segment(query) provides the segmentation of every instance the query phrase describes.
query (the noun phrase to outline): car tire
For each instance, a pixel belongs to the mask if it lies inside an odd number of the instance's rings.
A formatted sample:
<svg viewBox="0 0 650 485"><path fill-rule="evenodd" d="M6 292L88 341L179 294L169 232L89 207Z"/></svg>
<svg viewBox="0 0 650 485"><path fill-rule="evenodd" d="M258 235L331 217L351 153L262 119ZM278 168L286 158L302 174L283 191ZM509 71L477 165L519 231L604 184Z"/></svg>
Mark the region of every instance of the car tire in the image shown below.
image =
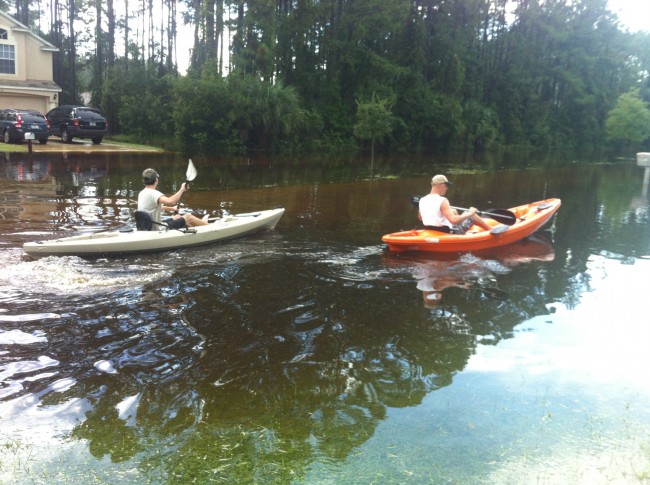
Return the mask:
<svg viewBox="0 0 650 485"><path fill-rule="evenodd" d="M61 132L61 138L64 143L72 143L72 140L73 138L67 128L63 128Z"/></svg>
<svg viewBox="0 0 650 485"><path fill-rule="evenodd" d="M48 140L49 139L39 139L39 143L42 145L43 145L47 144Z"/></svg>
<svg viewBox="0 0 650 485"><path fill-rule="evenodd" d="M4 130L6 131L3 134L3 139L6 144L10 144L12 140L11 139L10 134L8 130Z"/></svg>
<svg viewBox="0 0 650 485"><path fill-rule="evenodd" d="M94 137L93 139L92 137L92 142L94 145L98 145L102 143L103 137Z"/></svg>

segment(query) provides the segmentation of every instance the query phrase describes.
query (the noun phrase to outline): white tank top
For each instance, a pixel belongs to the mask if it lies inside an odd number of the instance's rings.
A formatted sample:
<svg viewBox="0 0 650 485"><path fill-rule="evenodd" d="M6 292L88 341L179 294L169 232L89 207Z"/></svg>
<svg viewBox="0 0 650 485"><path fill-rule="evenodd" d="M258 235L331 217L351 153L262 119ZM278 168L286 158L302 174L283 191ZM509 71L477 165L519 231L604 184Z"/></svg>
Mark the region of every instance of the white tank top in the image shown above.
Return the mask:
<svg viewBox="0 0 650 485"><path fill-rule="evenodd" d="M438 194L429 194L419 200L419 208L423 224L427 226L446 226L451 228L452 224L443 216L440 210L441 205L445 198Z"/></svg>

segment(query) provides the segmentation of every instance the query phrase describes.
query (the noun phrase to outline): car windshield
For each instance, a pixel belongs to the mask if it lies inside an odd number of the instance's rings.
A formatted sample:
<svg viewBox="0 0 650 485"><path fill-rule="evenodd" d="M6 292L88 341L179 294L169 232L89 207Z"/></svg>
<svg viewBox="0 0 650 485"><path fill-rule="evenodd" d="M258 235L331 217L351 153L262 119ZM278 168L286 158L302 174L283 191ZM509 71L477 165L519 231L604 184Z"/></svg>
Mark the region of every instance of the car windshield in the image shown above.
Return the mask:
<svg viewBox="0 0 650 485"><path fill-rule="evenodd" d="M94 109L84 108L78 108L77 111L77 115L78 117L86 119L90 119L103 120L103 118L101 114L95 110Z"/></svg>
<svg viewBox="0 0 650 485"><path fill-rule="evenodd" d="M21 118L24 122L36 122L41 123L45 122L45 117L37 113L21 112L23 113L19 113L19 114Z"/></svg>

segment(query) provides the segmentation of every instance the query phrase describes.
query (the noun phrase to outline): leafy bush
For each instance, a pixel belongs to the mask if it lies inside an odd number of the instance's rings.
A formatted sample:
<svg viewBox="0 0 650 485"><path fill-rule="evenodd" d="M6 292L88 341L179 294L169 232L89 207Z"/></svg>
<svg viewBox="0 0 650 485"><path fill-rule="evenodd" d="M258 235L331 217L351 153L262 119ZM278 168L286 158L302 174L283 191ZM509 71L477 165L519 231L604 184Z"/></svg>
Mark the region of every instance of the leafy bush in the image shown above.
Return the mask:
<svg viewBox="0 0 650 485"><path fill-rule="evenodd" d="M212 76L197 79L188 77L180 80L176 87L176 102L174 110L174 117L177 135L184 149L205 152L221 151L230 153L239 152L245 149L254 150L276 151L282 147L295 146L300 130L310 118L300 105L299 99L295 91L278 83L269 83L251 76L238 76L232 75L227 78Z"/></svg>
<svg viewBox="0 0 650 485"><path fill-rule="evenodd" d="M650 111L647 105L641 98L639 90L633 90L621 95L616 106L608 114L605 125L607 137L610 141L621 143L640 143L650 138Z"/></svg>

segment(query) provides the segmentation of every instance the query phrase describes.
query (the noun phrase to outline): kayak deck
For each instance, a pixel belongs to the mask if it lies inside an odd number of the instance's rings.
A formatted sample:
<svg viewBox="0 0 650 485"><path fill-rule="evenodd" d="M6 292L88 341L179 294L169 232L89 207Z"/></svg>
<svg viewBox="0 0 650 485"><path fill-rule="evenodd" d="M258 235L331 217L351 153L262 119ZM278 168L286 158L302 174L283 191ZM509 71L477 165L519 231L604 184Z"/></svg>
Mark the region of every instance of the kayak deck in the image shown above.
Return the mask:
<svg viewBox="0 0 650 485"><path fill-rule="evenodd" d="M184 230L160 230L146 231L128 230L100 232L50 240L24 243L23 248L29 256L38 257L55 255L100 256L155 252L200 246L237 238L264 231L273 229L284 213L285 208L279 208L249 213L230 215L216 220L207 225L188 228Z"/></svg>
<svg viewBox="0 0 650 485"><path fill-rule="evenodd" d="M462 252L492 248L511 244L531 235L550 220L560 207L561 203L560 199L553 198L514 207L508 210L514 214L516 221L510 226L504 226L492 219L484 217L485 221L491 226L492 230L487 230L477 226L473 226L464 234L448 234L443 232L427 229L416 229L388 234L382 237L382 241L386 243L391 251L397 252L414 251L437 252Z"/></svg>

